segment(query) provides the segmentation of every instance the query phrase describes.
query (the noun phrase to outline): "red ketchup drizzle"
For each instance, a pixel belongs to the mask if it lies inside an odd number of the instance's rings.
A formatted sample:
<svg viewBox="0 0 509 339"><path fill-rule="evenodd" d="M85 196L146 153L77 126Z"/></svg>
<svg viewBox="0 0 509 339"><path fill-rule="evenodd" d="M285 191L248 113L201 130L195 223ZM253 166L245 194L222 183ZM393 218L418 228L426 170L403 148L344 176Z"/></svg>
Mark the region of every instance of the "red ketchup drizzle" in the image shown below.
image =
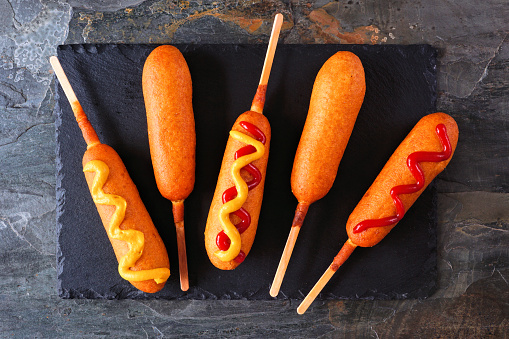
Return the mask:
<svg viewBox="0 0 509 339"><path fill-rule="evenodd" d="M353 233L359 233L370 228L377 227L385 227L399 222L403 217L405 213L405 208L399 196L402 194L412 194L422 189L425 184L425 179L423 171L419 163L422 162L440 162L448 159L452 154L452 148L448 137L446 128L444 124L440 124L436 126L436 132L444 151L438 152L415 152L409 155L407 159L407 165L410 171L416 180L416 184L401 185L392 188L390 194L396 207L397 215L384 218L367 220L361 222L353 228Z"/></svg>
<svg viewBox="0 0 509 339"><path fill-rule="evenodd" d="M247 229L251 222L251 215L243 208L231 213L240 218L240 222L235 225L241 235ZM248 183L247 181L248 190L251 190L257 186L258 186L261 181L262 177L261 173L258 168L251 164L249 164L241 168L247 171L253 178ZM266 136L261 130L251 123L244 121L242 121L238 124L264 145L266 141ZM216 244L221 251L227 251L230 245L230 238L222 231L216 236ZM256 152L256 148L250 144L236 151L234 155L235 160L243 156ZM233 199L237 196L237 190L235 186L233 186L223 192L222 199L223 204ZM244 252L240 251L239 255L234 260L239 263L243 262L246 256Z"/></svg>

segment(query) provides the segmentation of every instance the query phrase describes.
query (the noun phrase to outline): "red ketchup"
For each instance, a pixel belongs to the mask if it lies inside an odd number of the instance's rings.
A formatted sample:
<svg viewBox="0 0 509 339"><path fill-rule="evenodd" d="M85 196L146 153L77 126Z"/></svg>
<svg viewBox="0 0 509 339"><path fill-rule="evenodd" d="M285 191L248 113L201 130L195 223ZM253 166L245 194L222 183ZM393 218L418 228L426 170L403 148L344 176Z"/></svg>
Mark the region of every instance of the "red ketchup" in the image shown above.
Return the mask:
<svg viewBox="0 0 509 339"><path fill-rule="evenodd" d="M241 235L247 229L251 222L251 215L243 208L231 213L240 218L240 222L235 225ZM262 177L261 173L258 168L251 164L249 164L241 168L247 171L253 178L248 183L247 181L248 190L251 190L258 186L261 181ZM251 123L244 121L242 121L238 124L264 145L266 141L266 136L261 130ZM230 245L230 238L222 231L216 236L216 244L221 251L227 251ZM250 144L236 151L234 155L235 160L243 156L256 152L256 148ZM235 186L233 186L223 192L222 199L223 204L233 199L237 196L237 190ZM239 255L234 260L239 263L243 262L246 256L244 252L240 251Z"/></svg>
<svg viewBox="0 0 509 339"><path fill-rule="evenodd" d="M416 184L401 185L392 188L390 194L396 207L397 215L384 218L366 220L359 223L353 228L353 233L359 233L373 227L385 227L399 222L403 217L405 213L405 208L399 196L402 194L411 194L417 192L423 188L425 184L425 179L423 171L419 163L422 162L440 162L448 159L452 154L452 148L447 133L446 127L443 123L436 126L436 132L443 149L441 152L415 152L409 155L407 159L407 165L410 171L416 180Z"/></svg>

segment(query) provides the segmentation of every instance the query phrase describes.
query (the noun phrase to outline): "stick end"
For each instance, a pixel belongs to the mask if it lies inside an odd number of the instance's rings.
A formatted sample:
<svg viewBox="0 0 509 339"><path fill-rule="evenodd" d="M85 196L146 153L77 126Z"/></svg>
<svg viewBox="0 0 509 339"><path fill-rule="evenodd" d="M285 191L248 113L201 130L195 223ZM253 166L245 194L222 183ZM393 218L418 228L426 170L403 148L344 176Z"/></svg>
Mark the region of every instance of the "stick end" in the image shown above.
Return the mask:
<svg viewBox="0 0 509 339"><path fill-rule="evenodd" d="M299 315L303 315L306 311L308 307L302 307L302 305L297 308L297 312Z"/></svg>
<svg viewBox="0 0 509 339"><path fill-rule="evenodd" d="M279 26L281 24L283 20L283 16L282 13L277 13L275 16L275 20L274 18L275 21L275 23L276 21Z"/></svg>
<svg viewBox="0 0 509 339"><path fill-rule="evenodd" d="M318 295L333 276L335 272L330 266L324 273L315 285L304 299L297 309L298 314L304 314L310 305L311 305Z"/></svg>
<svg viewBox="0 0 509 339"><path fill-rule="evenodd" d="M189 290L189 281L187 275L185 277L181 276L180 278L180 282L181 290L184 291L184 292Z"/></svg>

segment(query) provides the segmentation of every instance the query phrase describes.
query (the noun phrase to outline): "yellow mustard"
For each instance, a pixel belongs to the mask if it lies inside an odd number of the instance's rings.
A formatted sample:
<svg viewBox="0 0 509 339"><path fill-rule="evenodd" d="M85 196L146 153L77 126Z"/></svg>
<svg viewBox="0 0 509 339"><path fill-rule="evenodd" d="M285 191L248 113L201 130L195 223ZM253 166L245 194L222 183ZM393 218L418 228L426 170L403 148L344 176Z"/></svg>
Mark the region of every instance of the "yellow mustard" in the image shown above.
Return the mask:
<svg viewBox="0 0 509 339"><path fill-rule="evenodd" d="M92 160L85 164L83 172L95 172L91 192L93 200L96 204L115 206L115 211L108 225L107 232L110 238L127 242L129 250L119 261L118 271L121 277L131 282L143 281L153 279L157 283L162 283L166 281L170 275L170 270L167 268L159 268L147 270L134 271L130 269L142 255L144 246L144 234L137 230L128 229L124 230L120 229L120 225L124 219L127 203L123 197L111 194L106 194L102 189L109 175L109 168L103 161L97 160Z"/></svg>
<svg viewBox="0 0 509 339"><path fill-rule="evenodd" d="M241 248L241 239L240 234L235 226L231 221L229 215L234 212L240 209L247 199L248 191L247 183L243 180L240 174L241 169L250 163L260 158L264 155L265 149L264 145L255 139L247 135L237 131L230 131L230 136L239 141L253 146L256 148L256 152L243 156L234 161L231 168L231 173L237 192L237 196L233 199L222 205L219 211L219 217L223 230L230 240L231 241L230 246L227 251L216 251L214 254L222 261L230 261L236 258L240 252Z"/></svg>

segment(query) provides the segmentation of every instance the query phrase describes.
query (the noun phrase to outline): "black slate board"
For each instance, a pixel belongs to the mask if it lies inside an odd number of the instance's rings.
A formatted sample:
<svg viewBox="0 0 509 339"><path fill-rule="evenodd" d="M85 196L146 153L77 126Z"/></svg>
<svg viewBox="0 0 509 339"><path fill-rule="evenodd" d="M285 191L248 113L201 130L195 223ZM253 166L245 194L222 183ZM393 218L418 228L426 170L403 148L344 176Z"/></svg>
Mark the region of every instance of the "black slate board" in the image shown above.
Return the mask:
<svg viewBox="0 0 509 339"><path fill-rule="evenodd" d="M57 258L59 293L62 298L86 298L245 299L256 300L271 299L268 292L288 234L297 202L290 190L290 175L295 152L305 120L314 79L321 65L338 50L348 50L358 54L365 68L367 88L364 102L333 187L326 197L312 205L300 234L278 298L302 299L326 269L346 239L345 223L349 215L396 147L421 117L435 111L436 91L436 51L428 45L279 45L271 74L264 113L272 124L272 138L264 200L256 240L247 260L234 271L220 271L210 264L204 248L203 235L207 215L229 130L237 116L249 108L257 85L265 54L266 45L177 45L187 60L193 80L193 101L197 134L197 168L195 189L186 202L186 233L191 290L184 292L179 289L176 238L171 212L171 203L160 196L156 187L150 160L141 83L143 63L155 45L67 45L58 47L58 56L84 109L102 141L116 149L124 161L168 249L172 274L163 290L153 295L140 292L118 276L116 260L85 183L80 160L86 147L65 96L57 82L57 197L58 253ZM358 298L392 299L421 298L431 295L436 286L436 192L432 184L387 238L373 248L358 248L319 295L323 299Z"/></svg>

